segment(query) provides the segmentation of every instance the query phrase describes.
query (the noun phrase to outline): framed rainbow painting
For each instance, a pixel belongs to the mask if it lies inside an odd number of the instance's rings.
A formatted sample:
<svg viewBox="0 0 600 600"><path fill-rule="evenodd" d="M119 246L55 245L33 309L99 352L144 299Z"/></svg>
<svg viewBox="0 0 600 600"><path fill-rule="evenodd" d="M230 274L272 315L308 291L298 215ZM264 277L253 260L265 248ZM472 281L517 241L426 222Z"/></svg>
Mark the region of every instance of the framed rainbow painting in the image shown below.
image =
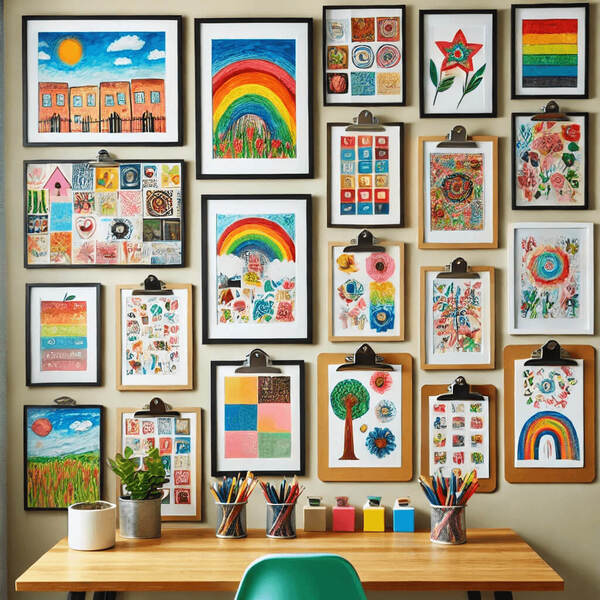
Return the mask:
<svg viewBox="0 0 600 600"><path fill-rule="evenodd" d="M312 19L299 18L279 19L199 19L195 19L196 77L196 178L313 178L312 101Z"/></svg>

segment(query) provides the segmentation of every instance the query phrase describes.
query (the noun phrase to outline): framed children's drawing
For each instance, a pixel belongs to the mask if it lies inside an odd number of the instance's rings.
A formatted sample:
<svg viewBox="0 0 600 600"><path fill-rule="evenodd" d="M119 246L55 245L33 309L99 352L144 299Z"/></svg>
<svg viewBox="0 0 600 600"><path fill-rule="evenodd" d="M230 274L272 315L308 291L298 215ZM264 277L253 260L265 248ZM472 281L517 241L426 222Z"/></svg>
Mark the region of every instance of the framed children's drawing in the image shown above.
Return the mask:
<svg viewBox="0 0 600 600"><path fill-rule="evenodd" d="M439 267L421 267L421 368L425 370L460 369L493 369L495 365L495 273L494 267L480 267L474 266L467 271L457 272ZM466 265L465 261L460 258L453 262L461 261Z"/></svg>
<svg viewBox="0 0 600 600"><path fill-rule="evenodd" d="M105 16L22 16L23 63L23 133L25 146L88 145L182 145L182 135L182 20L181 16L141 16L123 17L109 15Z"/></svg>
<svg viewBox="0 0 600 600"><path fill-rule="evenodd" d="M269 362L269 368L264 370L243 367L243 361L211 361L211 475L216 476L249 470L256 474L304 475L305 465L305 374L304 361L276 361Z"/></svg>
<svg viewBox="0 0 600 600"><path fill-rule="evenodd" d="M509 232L508 298L509 304L509 334L575 335L580 334L594 335L594 242L593 223L538 223L512 223Z"/></svg>
<svg viewBox="0 0 600 600"><path fill-rule="evenodd" d="M161 504L161 521L197 521L201 519L202 497L201 491L202 457L201 408L179 408L175 416L157 416L148 411L141 415L131 408L122 408L118 410L117 431L117 447L121 453L127 446L133 450L133 457L141 467L144 455L152 448L158 447L168 480L163 486L163 498Z"/></svg>
<svg viewBox="0 0 600 600"><path fill-rule="evenodd" d="M511 4L512 28L511 32L512 54L512 77L511 98L588 98L589 59L589 3L547 3L543 4Z"/></svg>
<svg viewBox="0 0 600 600"><path fill-rule="evenodd" d="M99 405L27 405L23 406L24 448L24 510L66 510L70 504L81 502L94 502L102 499L103 475L104 470L103 447L104 407Z"/></svg>
<svg viewBox="0 0 600 600"><path fill-rule="evenodd" d="M313 178L312 102L312 19L233 18L229 19L195 19L196 77L196 178Z"/></svg>
<svg viewBox="0 0 600 600"><path fill-rule="evenodd" d="M121 285L116 287L116 305L119 309L119 318L117 318L116 354L117 362L117 390L186 390L193 389L193 351L192 284L173 284L166 289L153 292L135 289L135 287Z"/></svg>
<svg viewBox="0 0 600 600"><path fill-rule="evenodd" d="M91 165L86 161L53 161L24 161L24 262L26 268L107 267L179 267L184 265L184 161L164 161L130 160L112 162L106 166Z"/></svg>
<svg viewBox="0 0 600 600"><path fill-rule="evenodd" d="M328 227L400 227L404 225L403 196L403 123L391 123L383 125L375 125L376 130L360 129L346 123L327 123L328 151Z"/></svg>
<svg viewBox="0 0 600 600"><path fill-rule="evenodd" d="M566 345L561 347L555 340L549 340L541 349L535 345L513 345L504 348L504 390L505 472L507 481L514 483L585 483L595 480L595 348L587 345Z"/></svg>
<svg viewBox="0 0 600 600"><path fill-rule="evenodd" d="M588 177L587 173L588 141L588 113L570 113L564 117L568 120L532 120L533 113L512 113L512 174L512 209L588 209Z"/></svg>
<svg viewBox="0 0 600 600"><path fill-rule="evenodd" d="M276 343L310 343L312 339L311 210L311 195L202 195L202 272L203 282L202 329L203 343L230 343L270 341Z"/></svg>
<svg viewBox="0 0 600 600"><path fill-rule="evenodd" d="M50 283L46 284L26 284L26 386L60 386L79 385L96 386L101 385L101 285L94 283L77 283L73 284Z"/></svg>
<svg viewBox="0 0 600 600"><path fill-rule="evenodd" d="M323 7L323 86L324 106L335 105L341 106L358 105L402 106L406 104L405 5L375 5L329 5Z"/></svg>
<svg viewBox="0 0 600 600"><path fill-rule="evenodd" d="M419 81L420 93L420 117L495 117L497 113L496 64L496 10L433 10L419 10L420 44Z"/></svg>
<svg viewBox="0 0 600 600"><path fill-rule="evenodd" d="M378 246L365 247L359 244L351 245L341 242L329 242L329 341L400 341L404 340L404 244L396 242L378 242Z"/></svg>
<svg viewBox="0 0 600 600"><path fill-rule="evenodd" d="M475 136L466 143L470 146L452 145L442 137L419 137L419 248L465 248L478 249L498 247L498 138L491 136Z"/></svg>

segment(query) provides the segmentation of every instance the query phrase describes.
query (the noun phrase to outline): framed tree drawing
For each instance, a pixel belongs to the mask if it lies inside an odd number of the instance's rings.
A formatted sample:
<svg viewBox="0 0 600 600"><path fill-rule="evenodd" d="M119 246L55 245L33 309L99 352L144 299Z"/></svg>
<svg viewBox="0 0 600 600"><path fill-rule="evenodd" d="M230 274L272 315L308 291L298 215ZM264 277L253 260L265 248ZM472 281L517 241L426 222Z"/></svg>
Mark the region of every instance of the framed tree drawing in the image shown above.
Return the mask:
<svg viewBox="0 0 600 600"><path fill-rule="evenodd" d="M509 334L519 334L575 335L580 334L594 335L594 242L593 223L536 223L512 223L509 232L508 298L509 304Z"/></svg>
<svg viewBox="0 0 600 600"><path fill-rule="evenodd" d="M202 199L202 268L203 286L202 327L203 343L229 343L270 341L277 343L310 343L312 339L312 312L311 195L204 195Z"/></svg>
<svg viewBox="0 0 600 600"><path fill-rule="evenodd" d="M196 178L313 178L312 99L312 19L235 18L231 19L195 19L196 75Z"/></svg>
<svg viewBox="0 0 600 600"><path fill-rule="evenodd" d="M79 385L96 386L101 385L101 285L94 283L78 283L72 284L51 283L47 284L26 284L26 386L58 386Z"/></svg>
<svg viewBox="0 0 600 600"><path fill-rule="evenodd" d="M400 227L404 225L403 168L404 153L403 149L404 135L403 123L391 123L380 126L380 129L371 131L349 131L348 123L327 123L328 152L328 227Z"/></svg>
<svg viewBox="0 0 600 600"><path fill-rule="evenodd" d="M544 4L511 4L512 79L511 94L512 99L533 97L550 98L588 98L589 62L589 3L548 3Z"/></svg>
<svg viewBox="0 0 600 600"><path fill-rule="evenodd" d="M182 16L145 16L125 17L107 16L24 16L22 24L23 54L23 133L25 146L88 145L182 145L182 105L181 62Z"/></svg>
<svg viewBox="0 0 600 600"><path fill-rule="evenodd" d="M473 145L466 147L447 146L446 137L419 137L419 248L498 248L498 138L491 136L475 136L467 142Z"/></svg>
<svg viewBox="0 0 600 600"><path fill-rule="evenodd" d="M137 290L132 286L119 285L116 289L116 305L119 309L119 317L117 321L117 390L186 390L193 389L193 351L192 284L172 284L169 288L155 293Z"/></svg>
<svg viewBox="0 0 600 600"><path fill-rule="evenodd" d="M405 5L329 5L323 7L323 93L325 106L332 105L344 106L357 105L402 106L406 104Z"/></svg>
<svg viewBox="0 0 600 600"><path fill-rule="evenodd" d="M568 121L553 121L549 120L533 121L531 113L512 113L512 170L513 176L512 209L587 209L589 205L588 200L588 113L568 113Z"/></svg>
<svg viewBox="0 0 600 600"><path fill-rule="evenodd" d="M420 88L420 117L495 117L497 113L496 64L496 10L434 10L419 10L420 42L419 84Z"/></svg>

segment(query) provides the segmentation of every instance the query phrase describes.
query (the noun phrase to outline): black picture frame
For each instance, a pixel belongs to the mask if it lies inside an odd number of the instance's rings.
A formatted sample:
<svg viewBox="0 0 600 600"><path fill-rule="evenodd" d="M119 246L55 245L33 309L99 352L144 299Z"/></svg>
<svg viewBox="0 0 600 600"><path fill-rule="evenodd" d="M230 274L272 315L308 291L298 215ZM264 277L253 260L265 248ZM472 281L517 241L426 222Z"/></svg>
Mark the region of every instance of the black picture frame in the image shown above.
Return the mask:
<svg viewBox="0 0 600 600"><path fill-rule="evenodd" d="M312 196L308 194L274 194L214 195L202 195L201 199L202 205L201 225L202 233L202 321L202 344L270 343L283 344L311 344L313 337L312 282ZM306 281L307 299L306 336L301 338L283 338L273 339L269 337L255 338L217 338L209 336L209 297L211 288L208 281L209 272L208 229L208 203L212 201L231 201L233 200L246 202L288 200L300 201L305 203L306 235Z"/></svg>
<svg viewBox="0 0 600 600"><path fill-rule="evenodd" d="M280 366L298 366L299 371L300 395L299 401L300 431L300 469L291 471L267 470L251 470L256 475L280 475L284 476L297 475L305 475L306 443L306 418L305 414L306 404L306 386L305 377L306 373L305 362L301 360L272 360L270 364L275 367ZM222 366L242 366L245 361L211 361L211 415L210 419L211 433L210 441L211 447L211 476L234 476L238 472L218 470L217 466L218 454L216 445L217 415L217 394L216 385L218 368Z"/></svg>
<svg viewBox="0 0 600 600"><path fill-rule="evenodd" d="M589 50L590 46L589 34L590 28L590 3L546 3L542 4L511 4L511 99L546 98L558 98L585 99L589 98L589 60L590 54ZM517 64L516 41L516 27L517 11L520 9L534 9L547 10L554 8L565 8L570 10L578 8L584 8L585 14L585 46L584 50L585 58L584 87L584 92L581 94L559 94L552 92L552 88L548 88L548 93L526 94L520 94L516 93Z"/></svg>
<svg viewBox="0 0 600 600"><path fill-rule="evenodd" d="M313 18L195 18L194 24L195 74L196 160L196 179L314 179L314 146L313 103ZM202 147L202 101L201 94L202 80L201 57L201 29L203 24L218 24L220 23L305 23L307 28L307 97L308 125L308 171L301 173L225 173L207 173L203 172Z"/></svg>
<svg viewBox="0 0 600 600"><path fill-rule="evenodd" d="M25 335L26 369L26 386L31 387L39 387L84 386L89 387L102 385L102 332L101 328L102 318L102 285L99 283L26 283L26 290L25 306L26 312ZM32 382L31 347L31 311L32 307L31 298L31 291L35 288L72 288L75 287L87 287L96 289L96 319L95 323L96 329L96 380L88 382L72 382L68 381L52 382Z"/></svg>
<svg viewBox="0 0 600 600"><path fill-rule="evenodd" d="M105 468L104 461L105 412L105 408L103 405L93 404L86 405L82 404L62 404L40 405L25 404L23 408L23 508L27 511L67 511L69 507L34 507L28 505L28 466L27 462L28 458L28 429L27 425L28 411L32 409L79 410L92 409L98 409L100 417L99 432L99 496L98 500L102 500L104 489L104 472Z"/></svg>
<svg viewBox="0 0 600 600"><path fill-rule="evenodd" d="M322 70L323 106L407 106L406 91L406 4L395 4L391 5L377 4L371 5L367 4L355 5L324 5L322 12ZM331 102L327 100L327 12L331 10L362 10L375 10L382 9L400 11L402 15L401 20L401 54L402 58L401 73L401 89L402 101L398 102L369 102L367 97L360 96L356 102Z"/></svg>
<svg viewBox="0 0 600 600"><path fill-rule="evenodd" d="M363 223L351 223L347 224L343 223L336 224L332 223L332 212L331 167L331 152L332 148L331 141L331 133L333 127L344 126L348 126L348 123L338 122L327 123L327 228L377 228L375 229L405 227L405 200L404 196L405 186L403 169L404 159L404 122L399 122L381 123L386 127L398 127L400 139L399 166L398 164L400 181L399 198L399 204L400 218L398 222L391 221L377 224ZM363 131L366 133L376 135L376 131ZM356 131L355 134L360 134L360 131ZM384 214L381 218L385 218Z"/></svg>
<svg viewBox="0 0 600 600"><path fill-rule="evenodd" d="M518 117L532 117L536 113L526 112L516 112L511 114L511 209L516 210L585 210L589 209L589 190L588 186L589 178L589 170L588 166L589 160L589 112L574 112L564 113L568 116L584 117L584 126L585 146L583 150L584 154L585 167L584 178L584 204L575 206L561 205L543 205L517 206L517 196L516 183L517 179L516 158L516 126Z"/></svg>
<svg viewBox="0 0 600 600"><path fill-rule="evenodd" d="M74 269L105 268L118 269L122 268L147 269L180 268L186 267L186 245L185 241L186 205L186 161L176 159L124 159L110 161L118 164L145 163L162 163L179 164L181 173L180 180L181 184L180 188L181 192L180 217L181 259L180 263L158 264L145 263L135 264L104 264L100 263L88 264L65 264L61 263L37 264L28 262L28 212L27 189L27 172L29 165L42 164L81 164L89 162L84 160L23 160L23 259L24 269Z"/></svg>
<svg viewBox="0 0 600 600"><path fill-rule="evenodd" d="M498 65L497 39L498 35L497 30L497 9L421 9L419 13L419 72L418 76L419 80L419 118L482 118L497 117L497 94L498 80L497 63ZM424 38L425 17L432 14L452 15L463 14L487 14L492 16L492 64L493 68L492 89L492 108L491 112L485 113L426 113L424 105L425 67L424 63L425 57L423 42Z"/></svg>

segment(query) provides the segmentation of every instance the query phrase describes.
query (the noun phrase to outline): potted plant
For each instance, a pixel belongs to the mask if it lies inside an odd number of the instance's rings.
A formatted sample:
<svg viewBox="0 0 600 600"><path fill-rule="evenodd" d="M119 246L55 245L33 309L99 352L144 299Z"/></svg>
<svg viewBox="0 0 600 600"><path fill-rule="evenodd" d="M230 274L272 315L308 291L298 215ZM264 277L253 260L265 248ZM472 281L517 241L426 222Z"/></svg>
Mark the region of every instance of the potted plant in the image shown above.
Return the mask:
<svg viewBox="0 0 600 600"><path fill-rule="evenodd" d="M115 528L116 504L104 501L93 501L89 502L79 502L68 506L68 544L71 549L80 550L100 550L111 548L115 543Z"/></svg>
<svg viewBox="0 0 600 600"><path fill-rule="evenodd" d="M119 511L120 533L122 537L131 538L156 538L161 536L161 502L163 495L161 487L167 480L165 469L160 457L158 448L151 448L143 459L143 467L139 467L136 459L132 457L133 451L130 447L126 447L123 454L117 453L114 460L108 460L111 469L120 479L125 489L123 494L119 496Z"/></svg>

